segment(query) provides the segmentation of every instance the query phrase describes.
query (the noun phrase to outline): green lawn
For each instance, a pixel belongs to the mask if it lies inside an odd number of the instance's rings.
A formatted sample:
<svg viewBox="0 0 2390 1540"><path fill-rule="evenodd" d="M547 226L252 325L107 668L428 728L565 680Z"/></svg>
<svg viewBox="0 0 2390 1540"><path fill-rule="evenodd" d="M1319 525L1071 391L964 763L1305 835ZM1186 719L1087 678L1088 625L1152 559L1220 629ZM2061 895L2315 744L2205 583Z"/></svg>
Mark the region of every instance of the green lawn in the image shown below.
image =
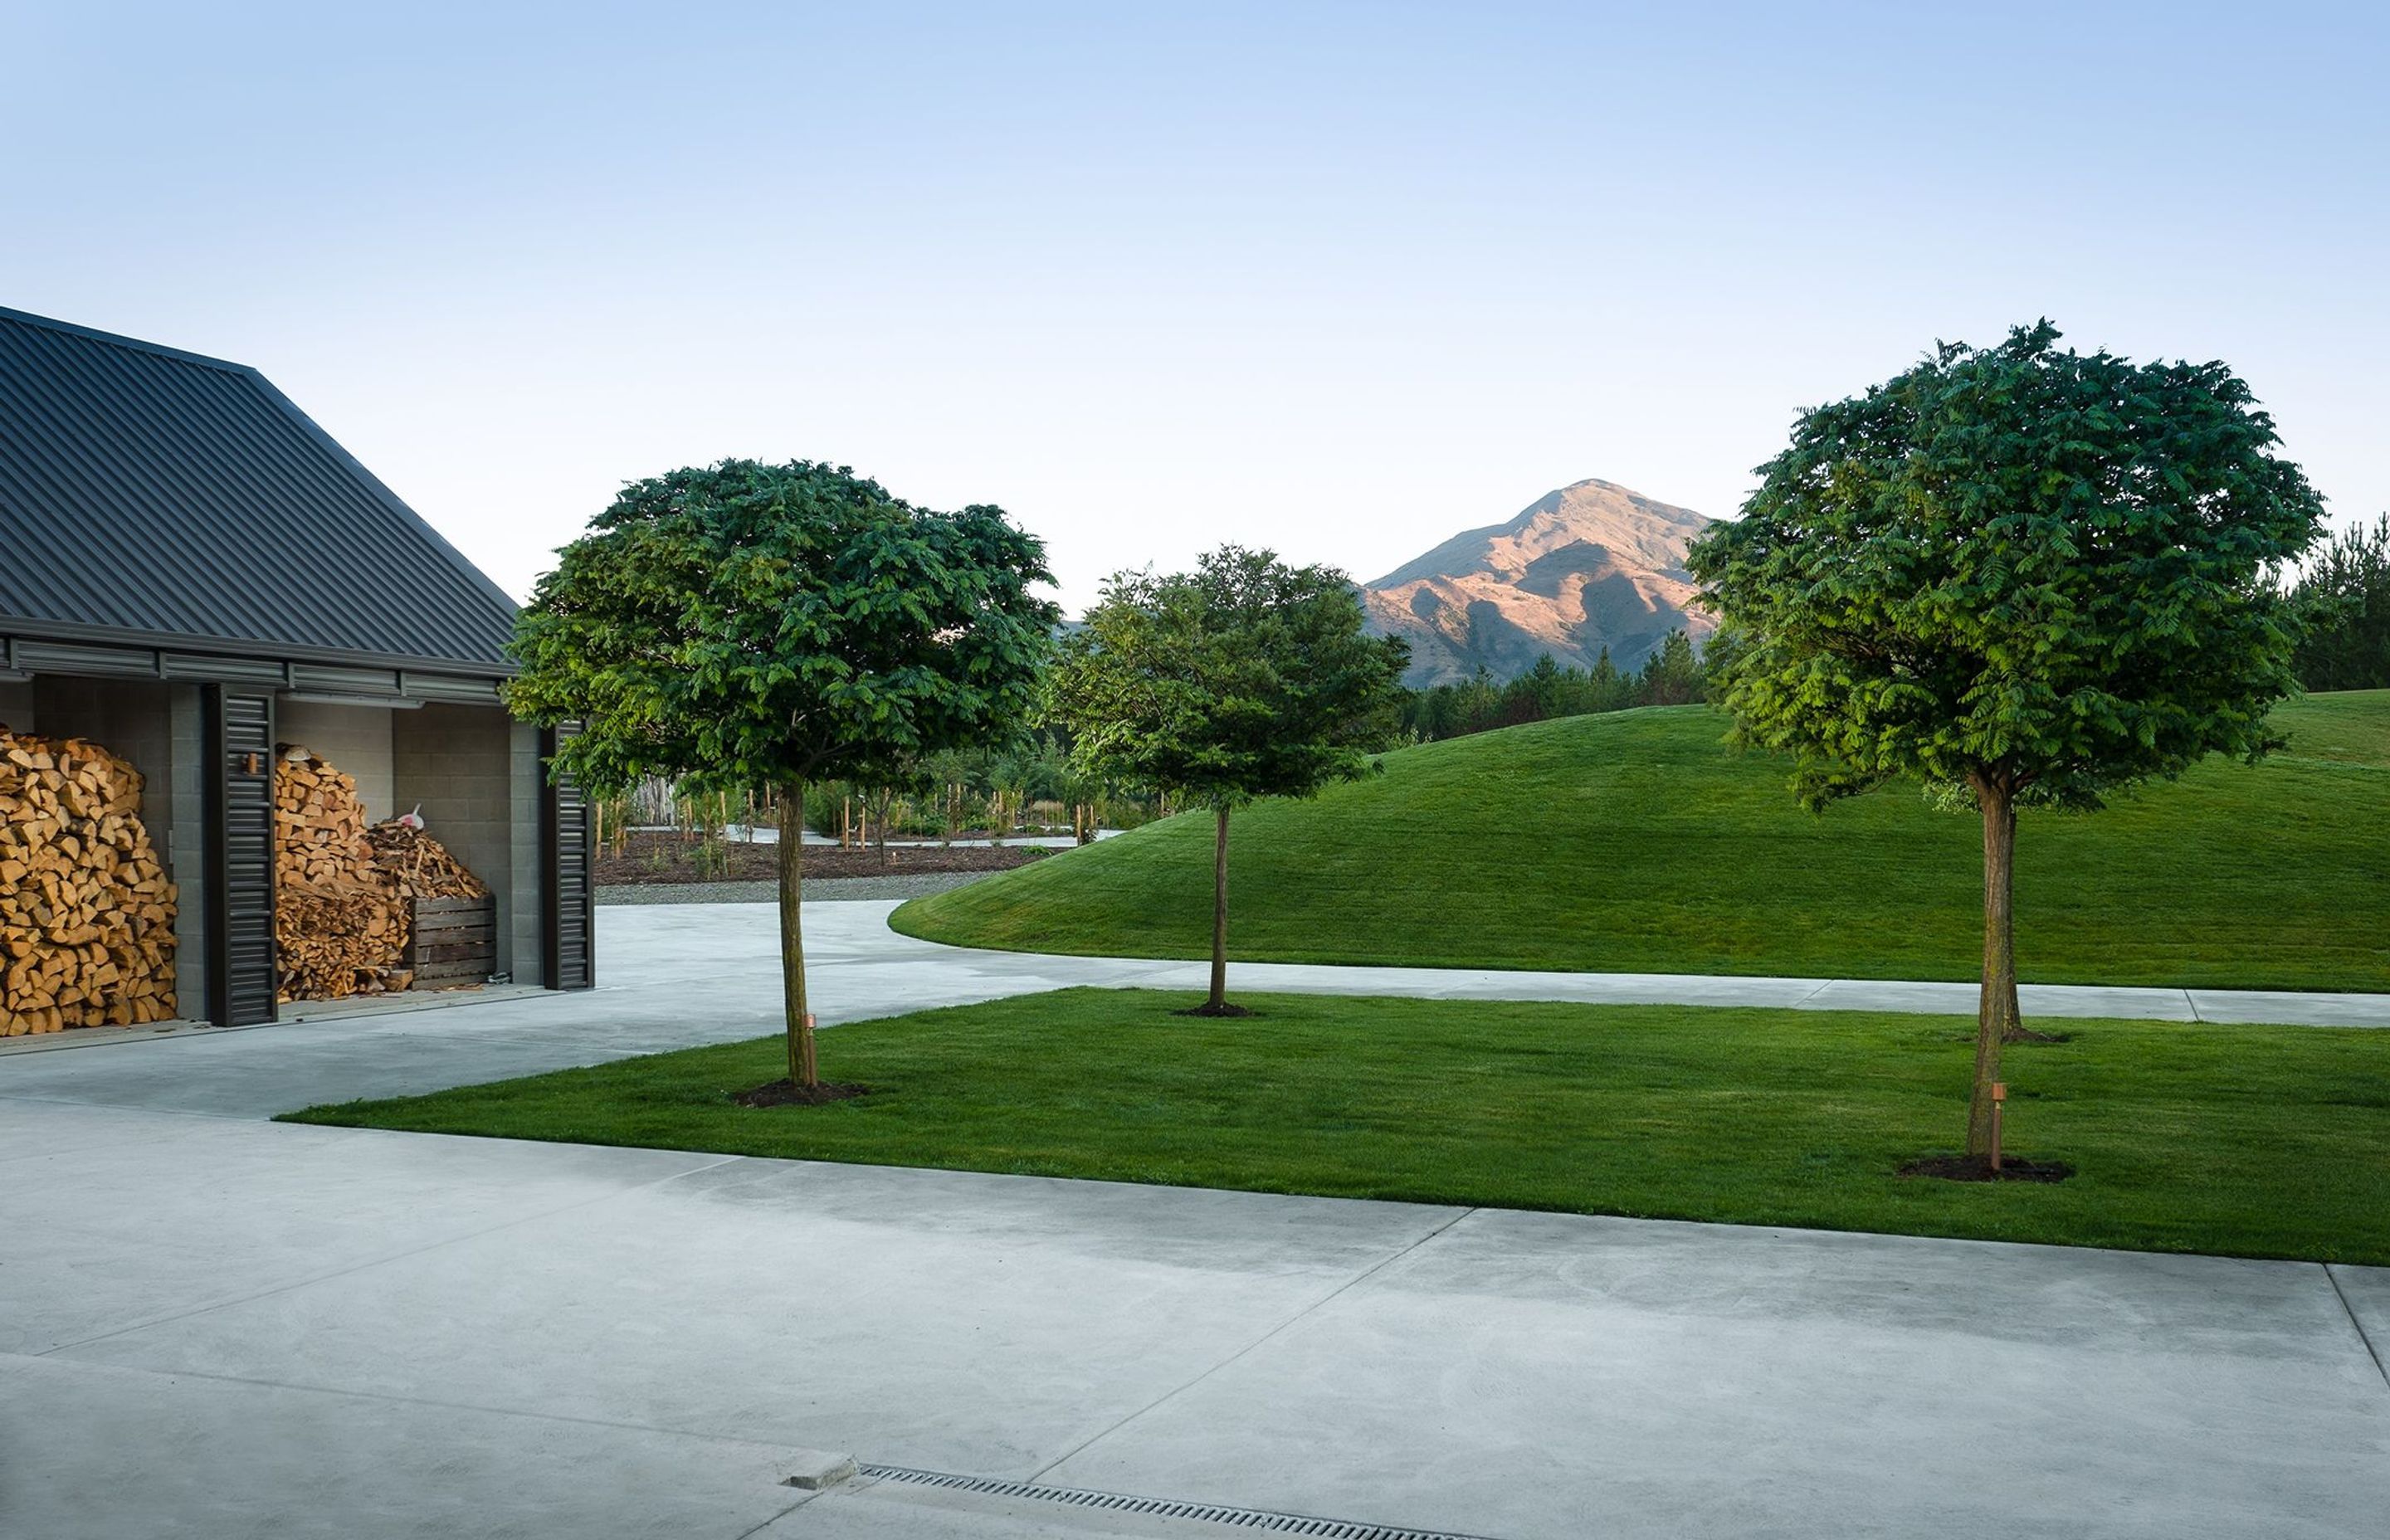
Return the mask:
<svg viewBox="0 0 2390 1540"><path fill-rule="evenodd" d="M1301 1193L2390 1264L2390 1032L2070 1020L2068 1041L2011 1050L2011 1149L2077 1167L2061 1186L1959 1184L1896 1176L1906 1160L1951 1148L1962 1131L1967 1021L1889 1014L1257 995L1253 1020L1208 1020L1172 1014L1189 1000L1164 993L1077 990L842 1026L820 1040L824 1076L874 1086L869 1097L819 1108L748 1110L727 1097L785 1072L778 1038L690 1050L409 1098L310 1109L297 1122Z"/></svg>
<svg viewBox="0 0 2390 1540"><path fill-rule="evenodd" d="M1385 756L1385 774L1304 802L1268 802L1237 815L1232 834L1232 955L1257 960L1854 977L1974 978L1980 962L1980 824L1928 809L1916 787L1890 788L1812 815L1792 805L1784 762L1727 749L1722 716L1691 706L1575 718L1412 748ZM2380 991L2390 988L2390 690L2309 697L2277 710L2291 747L2257 767L2215 761L2091 815L2026 815L2017 853L2019 970L2026 981ZM902 907L893 923L903 932L957 944L1092 955L1199 956L1209 949L1211 815L1196 813Z"/></svg>

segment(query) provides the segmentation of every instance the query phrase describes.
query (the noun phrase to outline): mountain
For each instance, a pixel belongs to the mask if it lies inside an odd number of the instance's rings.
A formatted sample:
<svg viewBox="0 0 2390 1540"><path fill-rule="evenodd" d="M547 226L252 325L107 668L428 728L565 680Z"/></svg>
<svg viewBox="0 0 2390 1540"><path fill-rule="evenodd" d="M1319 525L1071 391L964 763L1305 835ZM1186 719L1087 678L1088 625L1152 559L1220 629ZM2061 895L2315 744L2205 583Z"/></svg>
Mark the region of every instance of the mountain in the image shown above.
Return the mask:
<svg viewBox="0 0 2390 1540"><path fill-rule="evenodd" d="M1674 628L1688 629L1697 639L1712 629L1709 621L1687 610L1695 587L1683 564L1687 545L1713 520L1603 481L1587 479L1548 494L1505 523L1467 531L1362 588L1370 630L1408 639L1413 652L1407 682L1420 686L1465 680L1482 667L1497 679L1513 678L1548 651L1561 663L1590 667L1605 646L1621 670L1638 667Z"/></svg>

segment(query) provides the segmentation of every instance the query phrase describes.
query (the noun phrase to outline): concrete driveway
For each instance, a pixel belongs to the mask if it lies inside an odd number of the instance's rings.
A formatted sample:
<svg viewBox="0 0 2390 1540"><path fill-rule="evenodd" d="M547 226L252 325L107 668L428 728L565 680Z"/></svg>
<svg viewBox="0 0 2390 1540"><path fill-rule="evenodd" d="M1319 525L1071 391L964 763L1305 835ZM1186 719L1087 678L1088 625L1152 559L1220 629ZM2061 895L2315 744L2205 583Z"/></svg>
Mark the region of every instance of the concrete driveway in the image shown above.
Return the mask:
<svg viewBox="0 0 2390 1540"><path fill-rule="evenodd" d="M2390 1501L2390 1387L2371 1349L2390 1342L2390 1271L1544 1215L274 1125L258 1119L305 1101L415 1090L769 1030L768 917L673 907L602 915L608 988L592 994L0 1059L0 1535L1000 1536L1251 1534L1231 1508L1337 1521L1275 1531L1360 1537L1385 1526L1479 1535L2379 1535ZM1075 982L1143 981L1173 966L944 953L887 936L870 905L811 912L828 1020ZM819 1495L780 1483L848 1453L867 1474Z"/></svg>
<svg viewBox="0 0 2390 1540"><path fill-rule="evenodd" d="M227 1032L187 1028L166 1039L40 1037L0 1042L0 1094L260 1118L323 1101L417 1093L705 1043L742 1040L779 1030L776 910L764 904L612 905L598 911L600 987L571 995L534 991L484 1003ZM824 1024L1076 985L1204 989L1204 963L1074 957L957 949L914 940L886 928L894 900L807 905L805 921L812 996ZM1975 1013L1976 986L1951 982L1236 964L1234 989L1627 1004L1656 1003ZM2390 994L2307 994L2029 984L2020 992L2027 1017L2074 1016L2390 1027Z"/></svg>

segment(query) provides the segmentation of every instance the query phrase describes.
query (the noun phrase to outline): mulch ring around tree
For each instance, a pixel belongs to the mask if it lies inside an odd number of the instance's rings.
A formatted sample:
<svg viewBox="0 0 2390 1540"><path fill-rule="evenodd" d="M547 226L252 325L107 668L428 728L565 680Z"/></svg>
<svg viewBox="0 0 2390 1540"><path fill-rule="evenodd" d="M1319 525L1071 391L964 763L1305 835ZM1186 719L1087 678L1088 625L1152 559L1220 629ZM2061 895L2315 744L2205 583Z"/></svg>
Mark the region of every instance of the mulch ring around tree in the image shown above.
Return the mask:
<svg viewBox="0 0 2390 1540"><path fill-rule="evenodd" d="M2074 1175L2074 1168L2065 1162L2038 1161L2006 1155L1998 1171L1992 1170L1986 1158L1965 1156L1938 1156L1916 1160L1899 1168L1898 1174L1903 1177L1922 1177L1975 1182L2006 1181L2056 1183Z"/></svg>
<svg viewBox="0 0 2390 1540"><path fill-rule="evenodd" d="M855 1083L823 1083L811 1086L801 1086L787 1079L782 1078L735 1095L731 1099L748 1108L765 1109L793 1106L816 1106L859 1097L868 1093L870 1086Z"/></svg>
<svg viewBox="0 0 2390 1540"><path fill-rule="evenodd" d="M1226 1003L1215 1007L1207 1002L1196 1007L1176 1010L1172 1014L1187 1017L1223 1019L1239 1019L1254 1017L1260 1013L1232 1003Z"/></svg>

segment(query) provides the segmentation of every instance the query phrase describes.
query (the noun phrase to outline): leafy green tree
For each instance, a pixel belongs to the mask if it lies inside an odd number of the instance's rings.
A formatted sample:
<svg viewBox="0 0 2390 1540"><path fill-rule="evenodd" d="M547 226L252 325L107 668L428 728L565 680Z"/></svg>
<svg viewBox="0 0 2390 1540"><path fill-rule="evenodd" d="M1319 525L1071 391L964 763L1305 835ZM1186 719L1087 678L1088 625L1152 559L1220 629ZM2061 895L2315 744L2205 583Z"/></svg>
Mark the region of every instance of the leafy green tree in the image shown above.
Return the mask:
<svg viewBox="0 0 2390 1540"><path fill-rule="evenodd" d="M1713 704L1722 704L1734 662L1741 650L1741 639L1731 628L1722 627L1712 633L1701 648L1700 661L1702 699Z"/></svg>
<svg viewBox="0 0 2390 1540"><path fill-rule="evenodd" d="M1082 629L1066 639L1050 684L1049 712L1070 737L1075 760L1086 773L1211 808L1215 815L1213 952L1209 998L1201 1014L1242 1014L1226 1000L1227 861L1230 812L1257 797L1313 795L1330 782L1357 778L1370 768L1367 754L1389 741L1399 721L1407 644L1364 635L1362 609L1346 574L1326 567L1290 568L1270 553L1224 545L1188 574L1119 573L1111 578Z"/></svg>
<svg viewBox="0 0 2390 1540"><path fill-rule="evenodd" d="M1739 520L1713 526L1688 556L1712 613L1739 635L1724 693L1745 740L1797 757L1796 789L1812 806L1907 775L1962 789L1983 818L1985 943L1967 1153L1979 1160L1989 1151L1990 1094L2003 1042L2021 1034L2012 933L2012 858L2018 806L2039 802L2090 809L2107 790L2178 773L2211 752L2262 755L2269 705L2293 688L2291 610L2269 578L2317 537L2321 503L2297 467L2273 454L2278 436L2246 385L2221 364L2146 364L2057 348L2058 331L2045 321L1985 350L1952 344L1867 394L1805 412Z"/></svg>
<svg viewBox="0 0 2390 1540"><path fill-rule="evenodd" d="M2315 554L2291 593L2302 620L2295 666L2303 686L2315 691L2390 687L2390 514L2370 528L2347 529Z"/></svg>
<svg viewBox="0 0 2390 1540"><path fill-rule="evenodd" d="M603 794L662 776L688 789L770 793L777 799L779 900L790 1081L800 1088L818 1085L806 998L801 925L803 790L808 780L848 779L871 787L900 784L921 756L983 739L1018 719L1033 699L1059 612L1030 589L1048 580L1042 545L990 506L943 514L913 507L842 467L731 460L630 483L541 581L511 644L521 671L507 690L510 707L533 722L581 725L559 744L558 759L585 785Z"/></svg>

